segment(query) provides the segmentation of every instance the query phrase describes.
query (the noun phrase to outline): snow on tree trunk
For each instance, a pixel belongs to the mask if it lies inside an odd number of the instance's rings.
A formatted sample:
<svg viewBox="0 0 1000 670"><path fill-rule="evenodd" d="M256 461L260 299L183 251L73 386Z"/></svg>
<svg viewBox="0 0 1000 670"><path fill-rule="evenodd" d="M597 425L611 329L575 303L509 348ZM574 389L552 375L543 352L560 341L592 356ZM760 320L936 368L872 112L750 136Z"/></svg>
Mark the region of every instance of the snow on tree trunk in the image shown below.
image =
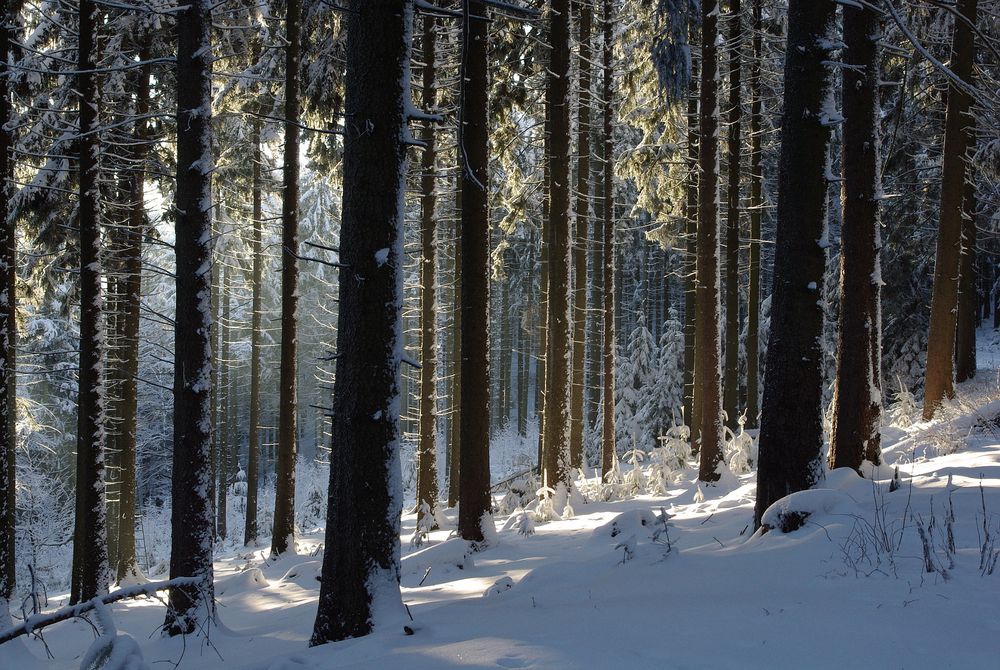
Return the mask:
<svg viewBox="0 0 1000 670"><path fill-rule="evenodd" d="M406 122L410 103L410 62L412 43L412 0L352 0L345 15L347 29L343 209L340 243L342 268L339 295L336 380L334 387L331 464L325 544L318 610L310 645L366 635L374 629L402 621L399 532L402 497L399 453L400 367L403 350L402 318L403 226L407 143L410 137Z"/></svg>
<svg viewBox="0 0 1000 670"><path fill-rule="evenodd" d="M723 408L726 415L726 425L735 432L738 428L739 406L739 341L740 321L739 298L740 195L742 138L741 134L742 112L742 96L741 81L743 50L743 14L740 0L729 0L730 16L730 29L728 37L729 59L729 97L727 150L728 156L728 175L726 225L725 346Z"/></svg>
<svg viewBox="0 0 1000 670"><path fill-rule="evenodd" d="M752 0L752 53L749 78L751 102L750 119L750 138L751 142L750 161L750 203L749 278L747 316L746 354L747 368L746 427L757 428L759 420L759 390L760 276L760 242L763 201L762 132L762 0Z"/></svg>
<svg viewBox="0 0 1000 670"><path fill-rule="evenodd" d="M831 34L835 24L836 4L835 0L791 0L788 12L788 32L785 56L785 83L778 185L777 223L770 337L768 345L759 454L755 527L759 527L762 513L775 501L791 493L812 487L823 475L821 456L823 437L821 418L823 367L821 344L823 328L822 290L828 241L826 228L827 158L831 129L838 119L832 99L830 63L836 43Z"/></svg>
<svg viewBox="0 0 1000 670"><path fill-rule="evenodd" d="M99 171L98 92L94 73L97 45L98 7L92 0L82 0L79 7L79 54L77 84L79 99L79 198L78 215L80 242L80 336L77 453L77 514L74 541L74 564L77 568L71 596L74 601L86 600L107 592L110 576L108 567L105 486L105 398L103 357L105 341L100 250L101 235L98 175Z"/></svg>
<svg viewBox="0 0 1000 670"><path fill-rule="evenodd" d="M201 584L172 587L164 629L170 635L190 633L205 628L213 602L213 506L208 494L212 475L210 390L212 385L211 335L212 209L211 46L212 0L193 0L178 16L177 81L177 168L175 205L176 303L175 329L173 447L170 578L189 577L202 579Z"/></svg>
<svg viewBox="0 0 1000 670"><path fill-rule="evenodd" d="M602 187L603 216L601 220L602 236L601 242L603 270L603 357L602 430L601 453L602 477L612 471L616 449L614 416L615 394L615 300L616 296L615 245L614 169L613 104L614 57L612 52L613 18L613 0L603 0L602 91L603 108L602 147Z"/></svg>

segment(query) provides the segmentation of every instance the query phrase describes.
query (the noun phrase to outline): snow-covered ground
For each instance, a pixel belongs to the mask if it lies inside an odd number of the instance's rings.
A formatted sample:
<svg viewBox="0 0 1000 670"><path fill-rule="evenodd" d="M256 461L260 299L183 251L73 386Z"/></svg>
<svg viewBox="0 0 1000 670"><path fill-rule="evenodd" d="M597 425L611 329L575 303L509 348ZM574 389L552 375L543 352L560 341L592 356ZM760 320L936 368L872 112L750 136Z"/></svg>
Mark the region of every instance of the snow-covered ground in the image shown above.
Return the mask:
<svg viewBox="0 0 1000 670"><path fill-rule="evenodd" d="M754 475L742 475L725 488L698 490L693 466L675 474L675 485L664 495L575 505L573 518L539 524L526 536L499 517L497 540L486 551L466 557L466 545L442 529L420 548L410 547L414 515L403 518L402 596L412 615L414 635L385 629L365 638L307 649L318 593L320 528L300 537L297 554L272 564L265 560L266 548L223 555L216 564L220 624L204 636L165 640L158 634L165 607L153 598L110 607L119 630L136 638L148 667L281 669L330 668L798 668L1000 668L1000 565L988 575L1000 549L1000 409L999 356L992 331L983 331L979 376L960 387L958 400L934 423L921 423L913 407L897 406L883 432L886 463L872 482L847 471L830 472L825 487L786 499L786 508L810 513L803 527L790 533L752 534ZM0 646L0 669L77 668L96 633L91 623L77 619L45 629L43 641L25 638ZM898 489L891 491L894 465L899 467Z"/></svg>

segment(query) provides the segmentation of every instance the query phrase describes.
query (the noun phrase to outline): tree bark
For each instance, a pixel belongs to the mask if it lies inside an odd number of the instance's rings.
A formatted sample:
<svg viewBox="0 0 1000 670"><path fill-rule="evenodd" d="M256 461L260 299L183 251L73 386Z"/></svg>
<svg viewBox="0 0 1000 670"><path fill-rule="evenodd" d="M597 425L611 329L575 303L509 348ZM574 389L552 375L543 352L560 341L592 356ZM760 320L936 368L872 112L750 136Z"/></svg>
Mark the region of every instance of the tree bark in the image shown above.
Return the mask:
<svg viewBox="0 0 1000 670"><path fill-rule="evenodd" d="M437 414L436 410L437 332L436 272L437 268L436 193L436 132L431 122L426 122L421 138L425 145L421 155L421 243L422 247L421 280L421 330L420 415L416 504L419 526L434 525L433 515L438 499L438 478L436 458ZM423 22L422 43L423 73L421 103L425 111L431 112L437 108L436 79L436 19L432 16L425 16Z"/></svg>
<svg viewBox="0 0 1000 670"><path fill-rule="evenodd" d="M830 72L825 64L831 60L831 49L835 41L829 38L834 25L836 10L835 0L790 0L785 58L785 83L779 170L776 240L770 338L768 346L759 452L757 496L754 525L759 528L763 512L775 501L793 492L809 488L823 477L821 408L823 372L820 340L823 326L822 290L827 246L826 213L826 161L833 120L826 114L830 98Z"/></svg>
<svg viewBox="0 0 1000 670"><path fill-rule="evenodd" d="M603 111L602 144L603 193L601 198L603 209L601 220L603 279L603 363L602 432L602 476L607 476L613 466L613 459L616 451L614 414L615 400L615 309L616 287L614 232L615 227L614 184L614 144L613 129L614 113L613 100L614 61L612 52L614 15L613 0L603 0L603 40L602 59L603 71L602 94Z"/></svg>
<svg viewBox="0 0 1000 670"><path fill-rule="evenodd" d="M207 483L212 474L211 453L211 342L212 316L210 306L211 284L212 135L211 122L211 50L212 0L193 0L178 16L177 81L177 169L175 205L176 292L172 496L170 579L183 576L203 579L201 586L178 586L171 589L164 627L168 635L187 634L203 627L213 610L213 526L211 501L207 498Z"/></svg>
<svg viewBox="0 0 1000 670"><path fill-rule="evenodd" d="M400 406L400 368L403 349L402 317L403 227L406 162L406 111L411 103L409 85L413 11L413 0L350 0L344 17L347 24L343 208L340 249L344 275L339 285L339 300L336 379L334 385L331 465L324 555L318 610L310 646L366 635L376 628L404 618L400 590L399 538L402 494L399 472Z"/></svg>
<svg viewBox="0 0 1000 670"><path fill-rule="evenodd" d="M844 40L846 47L843 58L851 67L843 69L842 100L844 121L843 130L843 207L838 364L835 385L831 467L848 467L860 472L862 460L880 464L881 382L881 291L879 198L880 194L879 162L880 156L878 87L879 75L879 52L877 44L881 31L878 14L870 9L845 6L843 10Z"/></svg>
<svg viewBox="0 0 1000 670"><path fill-rule="evenodd" d="M570 445L570 467L577 470L584 465L585 387L585 351L587 304L587 262L588 256L590 204L590 143L589 139L591 110L591 9L583 7L581 0L575 0L574 12L577 17L579 36L578 68L579 74L579 91L577 129L576 229L572 256L574 276L573 287L573 331Z"/></svg>
<svg viewBox="0 0 1000 670"><path fill-rule="evenodd" d="M454 311L452 333L452 377L449 448L451 455L449 462L448 489L448 506L453 508L458 504L460 487L461 451L461 431L462 353L461 326L462 322L462 256L461 187L460 182L456 197L458 201L458 214L455 223L454 268L453 286L454 290ZM458 171L461 175L461 166Z"/></svg>
<svg viewBox="0 0 1000 670"><path fill-rule="evenodd" d="M970 142L972 123L969 115L971 96L953 83L949 86L942 165L941 197L926 368L923 419L931 420L944 399L954 397L953 381L961 247L963 199L966 168L966 152ZM977 0L958 0L956 8L962 19L955 18L950 65L956 76L966 82L970 81L975 50L973 33L969 24L976 25Z"/></svg>
<svg viewBox="0 0 1000 670"><path fill-rule="evenodd" d="M747 428L757 428L759 424L760 405L759 400L759 383L760 255L761 224L763 205L762 124L762 0L752 0L752 52L750 71L750 88L751 102L750 125L751 153L750 158L750 204L749 276L746 350L747 364Z"/></svg>
<svg viewBox="0 0 1000 670"><path fill-rule="evenodd" d="M698 206L699 156L698 136L699 117L699 84L700 70L699 59L692 57L692 73L687 100L687 155L688 171L685 181L685 228L686 246L685 271L684 374L684 416L690 431L690 443L693 450L697 449L699 443L698 434L700 423L694 412L694 370L695 366L697 306L696 299L696 289ZM690 37L693 44L697 36L697 22L691 20Z"/></svg>
<svg viewBox="0 0 1000 670"><path fill-rule="evenodd" d="M299 100L300 22L301 0L289 0L286 12L286 32L284 154L282 212L282 276L281 351L275 512L272 539L272 554L278 555L294 548L294 521L295 475L297 452L297 334L298 276L299 140L299 125L300 107ZM248 524L246 541L256 540L256 528L251 538L249 523L249 497L248 493ZM253 477L256 484L256 472Z"/></svg>
<svg viewBox="0 0 1000 670"><path fill-rule="evenodd" d="M489 288L488 131L488 41L487 22L470 18L486 16L488 6L481 0L464 0L462 63L464 77L460 106L460 131L462 211L461 234L462 260L461 285L461 378L459 533L465 540L480 541L484 539L483 524L491 524L490 512L489 427L490 423L489 396L490 383L488 326L489 322Z"/></svg>
<svg viewBox="0 0 1000 670"><path fill-rule="evenodd" d="M81 0L79 8L79 58L77 80L79 99L79 181L80 287L80 336L77 450L78 528L74 544L74 558L79 552L79 573L71 597L75 603L107 592L110 579L107 551L105 472L104 338L102 280L100 249L99 171L98 90L95 75L98 9L93 0Z"/></svg>
<svg viewBox="0 0 1000 670"><path fill-rule="evenodd" d="M741 134L742 112L742 68L743 14L740 0L729 0L730 18L729 47L728 156L727 214L726 221L726 285L725 290L726 312L723 409L726 415L726 425L734 431L738 429L739 407L739 336L740 324L739 303L740 187L742 138Z"/></svg>
<svg viewBox="0 0 1000 670"><path fill-rule="evenodd" d="M569 436L571 371L570 366L572 333L569 310L570 253L571 249L569 225L570 194L569 189L569 59L569 0L552 0L549 17L551 54L546 99L551 116L551 130L548 137L550 238L549 259L548 335L550 341L547 374L551 385L546 388L543 474L550 487L557 490L566 489L569 484Z"/></svg>
<svg viewBox="0 0 1000 670"><path fill-rule="evenodd" d="M220 369L219 382L219 438L217 442L217 465L216 470L217 480L216 531L219 538L225 540L228 534L228 492L233 472L234 450L232 446L231 433L232 401L231 396L232 386L230 378L231 371L230 360L230 315L231 303L230 270L227 259L220 253L216 259L222 263L222 277L218 292L221 304L220 313L220 321L217 325L220 336L220 355L215 359Z"/></svg>
<svg viewBox="0 0 1000 670"><path fill-rule="evenodd" d="M0 451L0 600L10 599L14 592L16 568L15 557L16 503L16 345L17 337L16 314L16 222L9 214L9 201L13 191L13 163L9 156L13 141L13 130L8 125L12 116L10 66L13 59L13 43L16 39L16 26L22 2L18 0L6 0L2 7L0 30L0 130L0 280L2 284L0 288L0 437L3 441Z"/></svg>
<svg viewBox="0 0 1000 670"><path fill-rule="evenodd" d="M720 354L721 345L719 329L720 295L718 196L719 163L718 118L718 73L717 52L719 0L705 0L702 4L702 31L699 129L699 193L697 243L695 360L693 412L699 417L698 438L700 457L699 481L714 482L720 478L718 467L722 460L722 448Z"/></svg>
<svg viewBox="0 0 1000 670"><path fill-rule="evenodd" d="M120 481L118 518L111 523L117 523L118 546L115 576L117 582L139 574L135 541L137 428L139 352L142 270L142 240L146 230L145 191L145 167L149 143L149 125L143 117L149 113L151 66L145 65L139 70L136 94L136 107L135 146L131 151L133 163L129 184L130 190L128 219L122 258L123 277L119 282L123 292L121 362L122 372L120 399L119 451ZM140 60L150 60L150 50L148 40L140 50Z"/></svg>

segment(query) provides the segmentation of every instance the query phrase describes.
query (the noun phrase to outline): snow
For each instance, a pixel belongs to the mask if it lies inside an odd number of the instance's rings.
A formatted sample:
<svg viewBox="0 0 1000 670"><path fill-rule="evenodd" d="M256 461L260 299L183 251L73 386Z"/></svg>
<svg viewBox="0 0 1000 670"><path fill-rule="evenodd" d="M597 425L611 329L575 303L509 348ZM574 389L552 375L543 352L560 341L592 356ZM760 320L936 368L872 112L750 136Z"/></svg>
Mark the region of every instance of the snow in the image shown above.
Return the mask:
<svg viewBox="0 0 1000 670"><path fill-rule="evenodd" d="M731 474L727 486L698 488L694 462L675 472L664 493L602 503L585 485L586 504L573 503L574 515L542 523L520 508L498 518L498 530L481 552L452 536L456 510L442 511L443 529L430 533L423 547L409 547L416 520L412 513L403 516L402 597L413 619L388 621L370 636L309 649L307 645L316 610L323 529L309 528L298 537L298 553L271 562L265 552L237 549L216 558L218 624L205 635L167 639L156 634L164 609L157 599L140 599L109 605L100 617L100 629L127 661L119 667L236 668L267 670L355 668L565 668L654 667L687 668L990 668L1000 654L1000 569L989 575L981 566L986 532L1000 537L1000 434L990 421L1000 412L996 370L981 370L976 380L958 386L959 400L945 407L934 423L920 421L915 407L905 422L899 419L905 408L885 412L896 424L882 429L885 466L864 468L875 482L842 468L828 473L821 487L778 500L764 515L772 531L753 533L754 474ZM41 641L25 637L0 647L0 669L75 669L96 640L93 626L77 619L47 628L43 634L55 660L48 660ZM784 534L779 517L795 512L803 517L800 527ZM980 356L980 364L1000 362L1000 345L992 343ZM920 531L928 535L932 572L927 572ZM902 486L890 492L890 481L897 466ZM50 599L53 608L65 603L64 596ZM994 339L981 331L980 342Z"/></svg>

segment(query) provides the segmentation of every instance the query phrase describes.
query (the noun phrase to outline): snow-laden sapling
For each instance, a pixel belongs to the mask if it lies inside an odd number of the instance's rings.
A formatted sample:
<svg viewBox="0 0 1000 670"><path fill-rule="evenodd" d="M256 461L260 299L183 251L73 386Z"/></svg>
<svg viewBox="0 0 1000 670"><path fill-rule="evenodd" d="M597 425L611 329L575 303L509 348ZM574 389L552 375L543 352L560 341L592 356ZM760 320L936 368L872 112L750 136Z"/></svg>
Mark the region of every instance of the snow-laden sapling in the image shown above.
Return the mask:
<svg viewBox="0 0 1000 670"><path fill-rule="evenodd" d="M665 546L664 558L672 552L674 542L671 539L669 533L670 523L669 525L670 516L662 506L656 518L656 527L651 539L653 543L659 544Z"/></svg>
<svg viewBox="0 0 1000 670"><path fill-rule="evenodd" d="M633 559L636 551L637 539L635 534L631 534L627 539L622 542L618 543L615 547L616 550L620 549L623 550L623 556L619 564L623 564Z"/></svg>
<svg viewBox="0 0 1000 670"><path fill-rule="evenodd" d="M410 546L414 548L420 548L428 538L429 534L433 529L435 519L432 511L427 501L421 501L417 515L417 519L414 531L410 541Z"/></svg>
<svg viewBox="0 0 1000 670"><path fill-rule="evenodd" d="M623 454L631 467L624 475L623 484L624 491L626 495L637 495L645 492L647 480L641 465L642 461L646 458L646 453L640 449L633 449Z"/></svg>
<svg viewBox="0 0 1000 670"><path fill-rule="evenodd" d="M554 508L554 504L553 497L556 491L547 485L547 471L543 476L543 485L535 492L538 499L537 506L535 510L535 520L541 522L561 519Z"/></svg>
<svg viewBox="0 0 1000 670"><path fill-rule="evenodd" d="M735 433L726 426L725 430L726 438L724 446L724 457L727 464L732 471L737 474L746 474L752 472L757 458L757 443L753 436L744 430L746 419L745 413L738 418L738 433Z"/></svg>

